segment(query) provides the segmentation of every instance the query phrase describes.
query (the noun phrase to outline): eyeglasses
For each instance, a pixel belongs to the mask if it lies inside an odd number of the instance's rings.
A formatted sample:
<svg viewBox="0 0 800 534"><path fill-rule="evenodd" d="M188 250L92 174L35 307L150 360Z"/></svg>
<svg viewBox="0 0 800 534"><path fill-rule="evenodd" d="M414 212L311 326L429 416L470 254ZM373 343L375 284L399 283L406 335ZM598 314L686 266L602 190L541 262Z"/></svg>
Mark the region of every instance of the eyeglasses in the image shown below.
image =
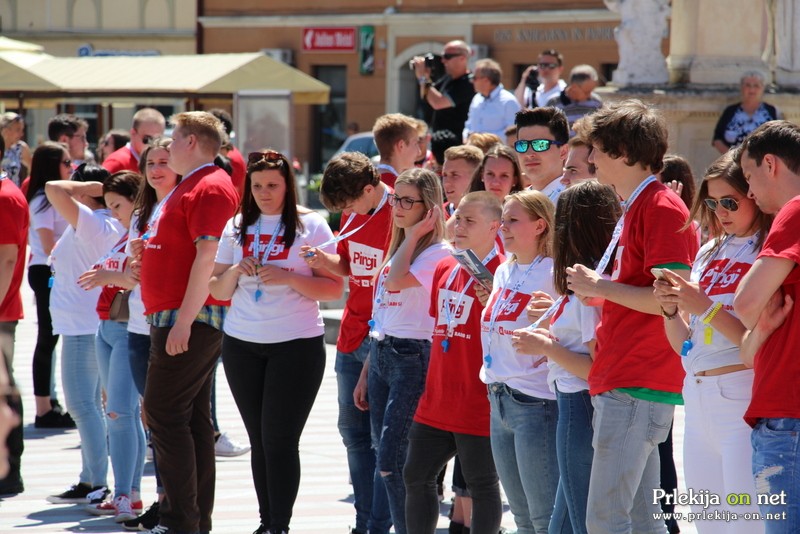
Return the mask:
<svg viewBox="0 0 800 534"><path fill-rule="evenodd" d="M424 200L417 200L406 197L400 197L394 194L388 196L389 205L393 207L399 205L402 209L409 210L413 209L415 203L424 203Z"/></svg>
<svg viewBox="0 0 800 534"><path fill-rule="evenodd" d="M463 54L461 53L445 53L441 55L444 60L449 60L454 58L457 57L463 56Z"/></svg>
<svg viewBox="0 0 800 534"><path fill-rule="evenodd" d="M517 140L514 145L515 151L519 153L526 153L529 148L536 152L544 152L550 149L551 145L554 145L560 147L566 143L547 139L535 139L533 140Z"/></svg>
<svg viewBox="0 0 800 534"><path fill-rule="evenodd" d="M738 201L734 199L729 197L718 199L714 199L708 198L703 200L708 209L712 211L716 211L719 205L723 208L728 211L734 212L738 210L739 206Z"/></svg>
<svg viewBox="0 0 800 534"><path fill-rule="evenodd" d="M266 151L252 152L248 154L248 164L252 165L253 164L259 163L262 161L283 163L284 157L281 153L271 150Z"/></svg>
<svg viewBox="0 0 800 534"><path fill-rule="evenodd" d="M67 168L70 168L72 164L72 160L68 159L64 160L62 160L61 163L63 165Z"/></svg>
<svg viewBox="0 0 800 534"><path fill-rule="evenodd" d="M545 63L541 62L537 64L540 69L554 69L558 67L558 63Z"/></svg>

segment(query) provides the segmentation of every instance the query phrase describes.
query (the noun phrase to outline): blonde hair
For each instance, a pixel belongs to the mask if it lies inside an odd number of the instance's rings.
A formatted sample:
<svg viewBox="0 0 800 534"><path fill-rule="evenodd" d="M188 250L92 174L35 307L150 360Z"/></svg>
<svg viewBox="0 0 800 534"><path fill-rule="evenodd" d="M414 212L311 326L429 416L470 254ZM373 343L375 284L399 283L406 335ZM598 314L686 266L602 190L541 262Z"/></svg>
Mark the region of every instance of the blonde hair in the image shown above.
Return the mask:
<svg viewBox="0 0 800 534"><path fill-rule="evenodd" d="M395 146L398 141L407 139L413 135L416 137L418 133L417 119L400 113L393 113L384 115L378 118L375 123L372 130L376 146L382 160L389 160L394 154Z"/></svg>
<svg viewBox="0 0 800 534"><path fill-rule="evenodd" d="M416 188L424 204L425 211L432 210L439 215L432 231L419 240L411 256L411 263L418 257L420 253L433 244L442 242L445 234L445 225L442 211L436 209L442 204L443 194L440 180L436 174L429 170L420 168L414 168L402 172L397 178L395 185L406 184ZM393 223L390 242L383 266L389 261L405 239L405 231Z"/></svg>
<svg viewBox="0 0 800 534"><path fill-rule="evenodd" d="M222 122L213 115L207 112L202 111L181 112L170 117L170 123L174 125L175 130L180 130L183 135L195 135L199 146L206 155L216 156L221 146L224 132L224 128Z"/></svg>
<svg viewBox="0 0 800 534"><path fill-rule="evenodd" d="M496 134L473 132L468 136L466 144L468 145L477 147L485 154L497 144L503 144L502 140Z"/></svg>
<svg viewBox="0 0 800 534"><path fill-rule="evenodd" d="M478 146L470 145L458 145L447 149L444 154L445 162L455 160L464 160L475 168L476 168L483 162L484 154Z"/></svg>
<svg viewBox="0 0 800 534"><path fill-rule="evenodd" d="M546 224L545 228L538 238L538 249L537 254L546 257L553 257L553 228L555 207L548 197L538 190L524 190L509 194L506 198L504 205L512 201L517 201L527 213L532 220L539 219L544 220ZM510 262L516 261L516 256L512 253L508 260Z"/></svg>
<svg viewBox="0 0 800 534"><path fill-rule="evenodd" d="M497 197L493 194L487 191L474 191L466 194L460 201L457 208L461 208L469 204L476 204L480 205L482 210L489 219L493 221L499 221L502 217L502 205Z"/></svg>

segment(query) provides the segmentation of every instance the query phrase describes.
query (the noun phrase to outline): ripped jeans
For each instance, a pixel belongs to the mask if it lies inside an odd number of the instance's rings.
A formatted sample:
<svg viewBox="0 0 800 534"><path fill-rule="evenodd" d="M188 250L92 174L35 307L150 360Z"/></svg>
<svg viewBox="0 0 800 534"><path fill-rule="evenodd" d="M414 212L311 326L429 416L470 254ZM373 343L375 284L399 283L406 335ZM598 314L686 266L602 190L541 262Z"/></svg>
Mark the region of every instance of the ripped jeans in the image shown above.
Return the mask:
<svg viewBox="0 0 800 534"><path fill-rule="evenodd" d="M373 447L376 451L376 467L386 488L394 529L397 534L406 534L405 509L406 490L403 475L409 441L408 435L418 402L424 389L431 347L431 340L404 339L387 336L382 340L372 342L368 375L368 399L370 410Z"/></svg>
<svg viewBox="0 0 800 534"><path fill-rule="evenodd" d="M800 419L792 418L766 418L759 420L752 431L751 440L753 451L752 467L755 480L756 493L763 496L759 506L762 514L772 514L766 517L766 534L783 534L796 533L800 527L800 477L798 459L800 439Z"/></svg>

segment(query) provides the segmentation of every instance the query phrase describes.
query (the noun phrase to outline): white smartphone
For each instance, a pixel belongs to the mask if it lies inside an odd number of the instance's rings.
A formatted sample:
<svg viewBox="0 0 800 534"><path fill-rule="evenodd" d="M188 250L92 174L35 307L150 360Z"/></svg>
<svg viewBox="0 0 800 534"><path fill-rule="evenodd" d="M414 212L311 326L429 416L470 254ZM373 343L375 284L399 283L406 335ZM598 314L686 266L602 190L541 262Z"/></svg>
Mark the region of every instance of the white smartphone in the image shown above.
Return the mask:
<svg viewBox="0 0 800 534"><path fill-rule="evenodd" d="M651 271L652 275L658 280L664 281L669 283L673 282L672 281L667 274L666 269L660 268L652 268Z"/></svg>

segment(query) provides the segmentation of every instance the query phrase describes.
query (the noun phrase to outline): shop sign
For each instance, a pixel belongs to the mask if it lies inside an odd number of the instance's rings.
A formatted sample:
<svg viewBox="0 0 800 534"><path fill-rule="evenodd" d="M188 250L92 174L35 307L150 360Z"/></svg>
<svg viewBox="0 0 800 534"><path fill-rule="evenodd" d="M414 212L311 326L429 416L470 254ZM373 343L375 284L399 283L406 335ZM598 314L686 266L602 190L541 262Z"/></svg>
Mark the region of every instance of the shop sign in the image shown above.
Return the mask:
<svg viewBox="0 0 800 534"><path fill-rule="evenodd" d="M310 27L303 29L303 51L314 52L326 51L333 52L356 52L356 28L352 27Z"/></svg>

